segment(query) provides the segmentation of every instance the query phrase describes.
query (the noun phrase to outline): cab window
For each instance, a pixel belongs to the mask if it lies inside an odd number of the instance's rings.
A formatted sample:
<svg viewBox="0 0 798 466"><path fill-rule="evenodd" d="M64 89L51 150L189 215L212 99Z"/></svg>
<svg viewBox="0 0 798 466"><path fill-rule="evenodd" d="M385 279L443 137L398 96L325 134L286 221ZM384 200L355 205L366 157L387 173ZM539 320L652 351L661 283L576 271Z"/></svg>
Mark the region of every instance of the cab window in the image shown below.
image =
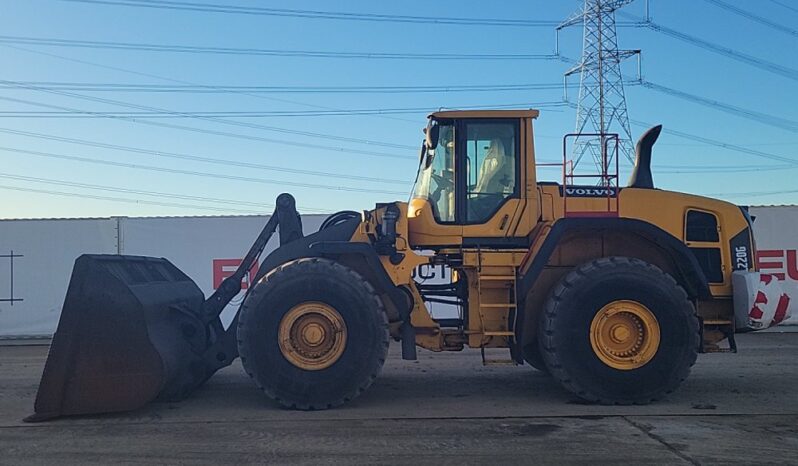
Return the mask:
<svg viewBox="0 0 798 466"><path fill-rule="evenodd" d="M440 134L437 146L428 152L421 162L413 192L413 197L428 199L431 205L434 217L438 223L451 223L455 221L455 167L454 124L441 123L440 128Z"/></svg>
<svg viewBox="0 0 798 466"><path fill-rule="evenodd" d="M466 186L465 192L466 208L466 223L481 223L487 221L509 197L514 197L518 193L519 139L519 130L517 120L500 120L488 122L467 122L465 126Z"/></svg>

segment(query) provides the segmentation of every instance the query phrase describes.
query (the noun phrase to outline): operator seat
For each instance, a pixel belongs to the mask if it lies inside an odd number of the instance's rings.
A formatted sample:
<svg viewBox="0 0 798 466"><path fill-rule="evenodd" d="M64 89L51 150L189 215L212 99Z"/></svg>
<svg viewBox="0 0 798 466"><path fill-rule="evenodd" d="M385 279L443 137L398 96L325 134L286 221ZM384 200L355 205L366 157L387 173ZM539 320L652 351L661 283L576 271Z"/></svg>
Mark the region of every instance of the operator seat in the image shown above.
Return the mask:
<svg viewBox="0 0 798 466"><path fill-rule="evenodd" d="M510 157L507 156L502 141L494 138L491 142L487 153L482 163L478 181L474 191L477 195L506 193L513 191L515 178L514 173L514 164Z"/></svg>

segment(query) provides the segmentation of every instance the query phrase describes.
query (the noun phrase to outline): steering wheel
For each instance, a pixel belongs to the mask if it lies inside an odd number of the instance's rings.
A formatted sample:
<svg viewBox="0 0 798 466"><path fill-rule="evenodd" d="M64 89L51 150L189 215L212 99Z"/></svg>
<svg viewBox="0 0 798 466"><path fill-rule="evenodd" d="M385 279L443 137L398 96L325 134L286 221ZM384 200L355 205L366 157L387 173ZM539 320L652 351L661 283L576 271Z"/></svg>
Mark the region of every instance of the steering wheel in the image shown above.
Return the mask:
<svg viewBox="0 0 798 466"><path fill-rule="evenodd" d="M438 186L438 189L445 189L454 187L454 182L451 177L447 177L433 173L431 173L431 178L435 181Z"/></svg>
<svg viewBox="0 0 798 466"><path fill-rule="evenodd" d="M436 204L440 199L441 194L444 189L449 189L454 187L454 181L451 179L444 176L438 175L434 173L431 173L431 178L436 182L437 186L430 195L430 199Z"/></svg>

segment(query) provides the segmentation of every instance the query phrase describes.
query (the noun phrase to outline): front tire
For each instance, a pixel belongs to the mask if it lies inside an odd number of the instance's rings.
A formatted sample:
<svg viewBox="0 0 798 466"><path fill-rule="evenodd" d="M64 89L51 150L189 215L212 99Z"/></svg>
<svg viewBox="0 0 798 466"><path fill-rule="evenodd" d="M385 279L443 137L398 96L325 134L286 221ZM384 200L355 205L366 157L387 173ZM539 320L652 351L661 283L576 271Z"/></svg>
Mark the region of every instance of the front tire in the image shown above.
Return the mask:
<svg viewBox="0 0 798 466"><path fill-rule="evenodd" d="M265 276L247 298L240 312L238 327L238 347L244 369L267 395L285 407L303 410L325 409L337 406L354 399L370 386L381 370L387 355L389 336L387 317L381 301L370 284L354 271L339 263L324 258L304 258L282 265Z"/></svg>
<svg viewBox="0 0 798 466"><path fill-rule="evenodd" d="M655 266L634 258L611 257L596 260L578 267L560 281L546 304L539 330L539 342L544 361L554 377L567 389L584 400L604 404L646 404L661 398L676 389L688 375L696 359L700 341L699 324L695 311L684 290L673 278Z"/></svg>

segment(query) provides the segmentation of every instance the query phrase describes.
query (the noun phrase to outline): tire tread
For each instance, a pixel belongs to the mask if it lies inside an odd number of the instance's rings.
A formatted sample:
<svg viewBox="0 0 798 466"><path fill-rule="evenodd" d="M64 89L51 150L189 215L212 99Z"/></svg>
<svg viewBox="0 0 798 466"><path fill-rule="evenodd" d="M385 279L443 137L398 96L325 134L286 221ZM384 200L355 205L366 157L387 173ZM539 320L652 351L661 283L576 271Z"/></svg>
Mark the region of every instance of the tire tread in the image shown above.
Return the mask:
<svg viewBox="0 0 798 466"><path fill-rule="evenodd" d="M260 390L285 408L309 411L337 407L354 399L369 388L377 378L387 357L389 342L389 323L383 303L370 283L354 270L330 259L314 257L299 259L280 265L265 275L255 287L239 313L238 332L239 354L246 372ZM259 302L258 296L267 293L273 286L281 281L290 280L294 274L306 274L308 273L336 274L347 278L349 282L361 287L372 301L379 320L380 334L380 351L376 356L376 361L367 378L355 386L347 393L331 402L320 405L283 399L267 385L263 383L248 362L252 354L247 339L242 339L241 335L246 333L250 314L258 311L255 306L247 306L247 302Z"/></svg>
<svg viewBox="0 0 798 466"><path fill-rule="evenodd" d="M555 344L554 322L557 317L559 307L566 298L566 294L573 288L579 286L581 281L588 280L595 273L606 273L607 269L629 268L642 269L657 276L675 289L681 299L689 304L689 309L694 309L683 287L679 285L673 277L654 265L636 258L613 256L594 260L577 267L563 278L553 291L544 308L539 341L543 357L553 377L568 390L586 401L602 404L618 405L647 404L658 400L674 391L688 376L692 367L696 361L698 351L693 351L688 362L672 380L670 384L662 389L660 393L644 399L634 400L613 399L600 396L570 377L560 361L559 349ZM694 311L685 317L698 343L700 341L700 325L698 317Z"/></svg>

